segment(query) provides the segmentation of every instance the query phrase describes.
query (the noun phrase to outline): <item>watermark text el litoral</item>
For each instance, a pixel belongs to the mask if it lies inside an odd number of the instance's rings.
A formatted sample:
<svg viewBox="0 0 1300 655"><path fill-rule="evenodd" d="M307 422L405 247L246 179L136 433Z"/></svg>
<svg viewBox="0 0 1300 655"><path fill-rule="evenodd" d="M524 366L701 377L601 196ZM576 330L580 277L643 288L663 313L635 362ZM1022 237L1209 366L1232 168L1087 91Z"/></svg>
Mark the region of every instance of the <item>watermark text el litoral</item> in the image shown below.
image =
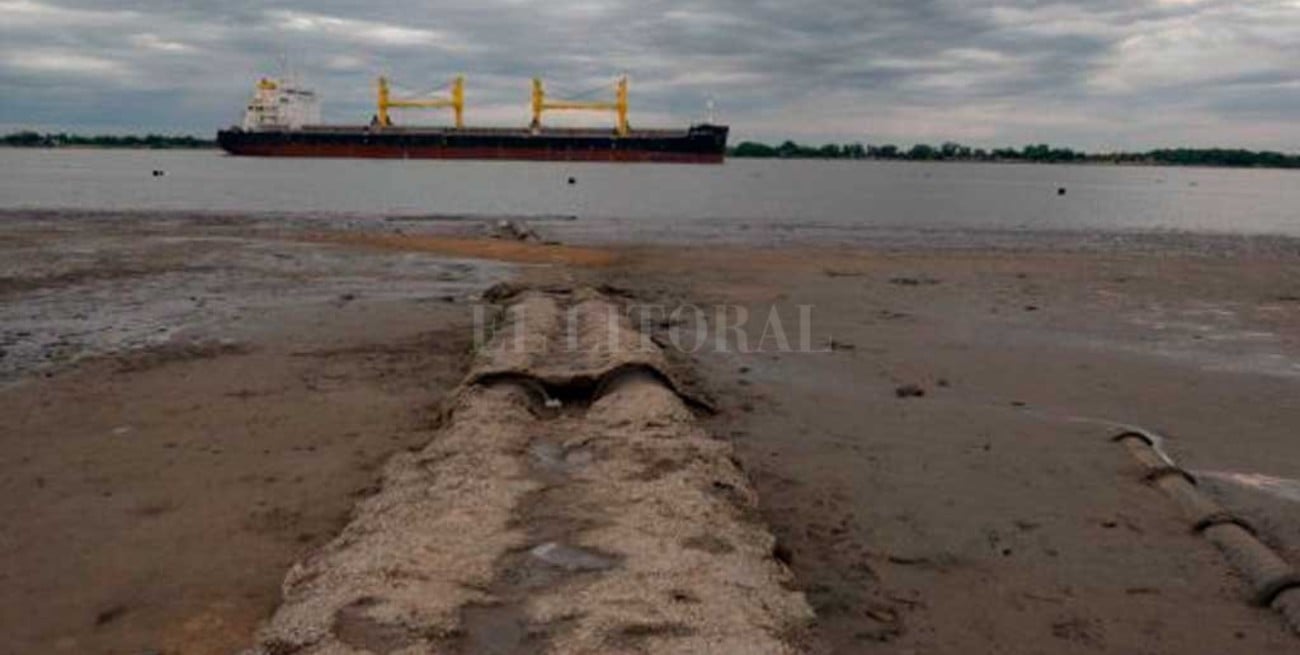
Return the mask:
<svg viewBox="0 0 1300 655"><path fill-rule="evenodd" d="M528 325L530 320L555 320L530 317L523 313L501 316L497 307L479 304L474 306L474 342L481 346L492 342L496 347L519 351L542 348L558 348L570 351L593 347L620 351L672 349L687 353L706 351L742 354L775 353L824 353L833 351L830 335L817 335L814 329L814 305L772 306L758 310L739 305L724 304L705 306L690 304L669 305L637 304L624 307L618 312L584 312L580 305L562 310L557 326ZM558 330L558 339L539 341L528 338L540 330Z"/></svg>

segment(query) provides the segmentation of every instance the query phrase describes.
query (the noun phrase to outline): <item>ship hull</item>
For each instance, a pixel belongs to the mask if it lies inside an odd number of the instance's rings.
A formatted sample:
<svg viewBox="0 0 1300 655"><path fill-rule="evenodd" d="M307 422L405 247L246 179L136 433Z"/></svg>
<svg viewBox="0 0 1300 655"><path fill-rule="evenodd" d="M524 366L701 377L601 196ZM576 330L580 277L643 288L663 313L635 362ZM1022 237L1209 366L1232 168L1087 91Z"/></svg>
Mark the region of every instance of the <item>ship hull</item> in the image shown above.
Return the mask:
<svg viewBox="0 0 1300 655"><path fill-rule="evenodd" d="M623 137L601 130L550 129L537 131L504 129L439 129L340 127L309 127L298 130L268 131L223 130L218 133L218 143L227 152L240 156L423 159L690 163L715 164L723 162L728 128L724 126L701 125L685 130L635 131Z"/></svg>

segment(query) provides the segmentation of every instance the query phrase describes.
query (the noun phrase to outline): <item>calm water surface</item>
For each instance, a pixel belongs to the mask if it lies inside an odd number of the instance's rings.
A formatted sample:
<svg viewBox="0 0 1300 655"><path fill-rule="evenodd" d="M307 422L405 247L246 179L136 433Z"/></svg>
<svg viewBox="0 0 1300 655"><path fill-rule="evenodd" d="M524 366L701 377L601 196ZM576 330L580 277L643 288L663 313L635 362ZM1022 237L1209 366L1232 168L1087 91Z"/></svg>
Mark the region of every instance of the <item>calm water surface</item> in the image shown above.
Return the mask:
<svg viewBox="0 0 1300 655"><path fill-rule="evenodd" d="M938 163L734 160L718 166L235 158L213 151L0 150L0 209L188 210L363 215L576 216L589 232L615 237L690 239L698 235L797 232L836 236L874 229L1051 231L1055 230L1112 231L1149 230L1300 236L1300 172L1195 168L1001 165Z"/></svg>

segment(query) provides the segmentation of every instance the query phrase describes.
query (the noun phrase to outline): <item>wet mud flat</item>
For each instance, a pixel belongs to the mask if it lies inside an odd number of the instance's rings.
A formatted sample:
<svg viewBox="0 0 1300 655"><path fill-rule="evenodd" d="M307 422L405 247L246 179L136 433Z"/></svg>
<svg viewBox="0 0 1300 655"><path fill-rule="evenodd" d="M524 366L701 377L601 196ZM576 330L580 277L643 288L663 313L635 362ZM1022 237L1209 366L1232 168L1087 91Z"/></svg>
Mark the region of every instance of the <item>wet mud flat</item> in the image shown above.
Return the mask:
<svg viewBox="0 0 1300 655"><path fill-rule="evenodd" d="M516 360L538 350L483 350L466 379L477 293L518 265L549 270L610 265L612 252L482 238L481 227L409 234L380 222L361 226L259 217L57 213L11 216L4 233L6 373L4 446L17 456L6 463L5 591L0 610L13 652L229 653L251 645L276 653L351 648L379 652L426 647L463 652L634 652L722 647L745 652L802 652L811 613L758 514L756 497L723 442L709 437L657 358L640 353L638 336L603 344L610 304L576 295L560 303L584 316L596 348L583 357L547 345L548 359ZM392 540L391 529L426 527L442 511L433 533ZM32 621L29 602L36 595L48 610Z"/></svg>
<svg viewBox="0 0 1300 655"><path fill-rule="evenodd" d="M434 432L440 395L460 382L471 346L473 321L470 298L509 273L509 265L440 255L308 242L305 227L237 216L16 213L0 219L0 449L0 554L0 653L231 653L247 646L255 629L278 604L283 573L300 557L334 537L357 501L371 492L392 453L424 445Z"/></svg>
<svg viewBox="0 0 1300 655"><path fill-rule="evenodd" d="M461 301L507 276L513 263L527 267L603 263L610 255L595 250L486 238L515 223L505 219L445 217L427 221L369 216L259 213L27 211L2 210L0 220L0 382L96 354L120 352L186 340L235 341L256 328L258 314L288 307L391 301L429 303Z"/></svg>
<svg viewBox="0 0 1300 655"><path fill-rule="evenodd" d="M783 317L794 351L765 346L748 352L703 348L686 354L721 411L709 428L730 439L761 500L762 516L791 556L791 566L817 615L814 634L828 652L1058 652L1247 653L1292 651L1297 638L1275 612L1252 604L1252 588L1209 541L1192 532L1176 505L1144 479L1144 470L1110 439L1130 424L1158 431L1176 460L1200 479L1200 489L1250 525L1293 568L1300 565L1300 531L1294 493L1300 478L1300 448L1292 437L1300 419L1300 260L1284 240L1262 250L1182 236L1162 249L1153 237L1136 248L1055 248L1027 239L1012 249L857 247L641 249L596 276L650 305L726 306L734 322L738 307L754 318L745 327L750 347L760 343L771 310ZM813 352L797 351L799 306L811 306ZM667 343L673 326L667 322L657 336Z"/></svg>
<svg viewBox="0 0 1300 655"><path fill-rule="evenodd" d="M697 652L723 642L737 652L1285 652L1296 643L1276 614L1250 605L1247 586L1110 439L1118 423L1152 428L1218 503L1245 517L1291 566L1300 563L1294 506L1300 289L1295 244L1281 239L1090 237L1085 245L1001 234L995 244L925 246L926 239L840 246L783 242L783 247L569 246L545 243L487 241L481 221L153 214L24 215L0 222L3 404L4 475L0 624L13 652L425 652ZM472 300L495 280L515 273L542 287L605 289L598 296L510 297L514 313L608 315L601 302L742 307L759 317L813 307L812 352L718 349L674 352L668 320L653 324L657 356L630 345L533 360L526 349L472 348ZM750 343L761 343L762 322L748 324Z"/></svg>

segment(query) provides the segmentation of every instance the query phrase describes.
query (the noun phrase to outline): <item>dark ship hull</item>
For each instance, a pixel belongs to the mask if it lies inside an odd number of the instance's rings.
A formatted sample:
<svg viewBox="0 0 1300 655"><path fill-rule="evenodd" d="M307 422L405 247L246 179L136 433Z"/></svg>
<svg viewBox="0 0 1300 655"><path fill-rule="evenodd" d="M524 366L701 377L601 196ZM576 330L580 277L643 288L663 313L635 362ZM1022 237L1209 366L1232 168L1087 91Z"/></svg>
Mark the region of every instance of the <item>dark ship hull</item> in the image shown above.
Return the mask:
<svg viewBox="0 0 1300 655"><path fill-rule="evenodd" d="M729 129L725 126L697 125L685 130L634 130L623 137L607 130L546 128L538 130L499 128L419 128L328 126L309 126L298 130L248 131L235 128L218 132L218 144L233 155L277 157L327 157L413 159L475 159L561 161L699 163L722 163Z"/></svg>

